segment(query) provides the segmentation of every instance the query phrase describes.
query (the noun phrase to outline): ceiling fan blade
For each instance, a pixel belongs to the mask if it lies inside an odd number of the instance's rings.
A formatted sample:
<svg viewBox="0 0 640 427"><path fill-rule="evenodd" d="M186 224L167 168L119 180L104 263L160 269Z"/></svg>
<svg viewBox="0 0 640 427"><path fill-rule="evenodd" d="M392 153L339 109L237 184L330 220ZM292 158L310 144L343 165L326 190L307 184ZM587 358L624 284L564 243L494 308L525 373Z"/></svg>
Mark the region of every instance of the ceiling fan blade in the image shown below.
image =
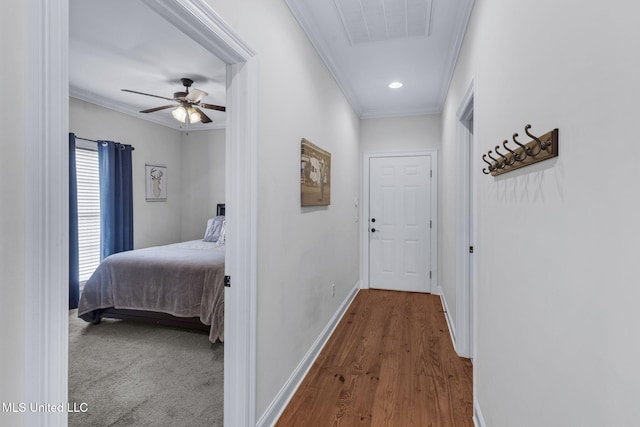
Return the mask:
<svg viewBox="0 0 640 427"><path fill-rule="evenodd" d="M213 121L202 111L202 110L197 107L193 107L196 112L200 115L202 124L203 123L209 123Z"/></svg>
<svg viewBox="0 0 640 427"><path fill-rule="evenodd" d="M206 96L208 95L208 93L194 88L186 95L186 100L187 100L191 102L196 103Z"/></svg>
<svg viewBox="0 0 640 427"><path fill-rule="evenodd" d="M162 110L165 109L175 107L175 104L171 104L173 105L167 105L159 107L149 109L140 111L140 113L149 113Z"/></svg>
<svg viewBox="0 0 640 427"><path fill-rule="evenodd" d="M222 106L215 105L203 103L200 103L199 106L203 108L211 109L221 111L226 111L226 107Z"/></svg>
<svg viewBox="0 0 640 427"><path fill-rule="evenodd" d="M120 89L123 91L132 93L137 94L155 97L158 98L172 101L174 100L173 98L169 98L161 96L150 94L145 93L131 90L125 89Z"/></svg>

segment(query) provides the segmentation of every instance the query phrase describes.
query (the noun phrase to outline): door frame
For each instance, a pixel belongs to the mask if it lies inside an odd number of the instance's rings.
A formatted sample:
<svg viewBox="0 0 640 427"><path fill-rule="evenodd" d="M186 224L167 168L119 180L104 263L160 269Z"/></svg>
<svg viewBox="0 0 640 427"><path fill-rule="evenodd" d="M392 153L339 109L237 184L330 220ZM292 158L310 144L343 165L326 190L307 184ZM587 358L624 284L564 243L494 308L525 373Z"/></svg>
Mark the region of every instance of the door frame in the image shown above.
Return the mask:
<svg viewBox="0 0 640 427"><path fill-rule="evenodd" d="M474 78L460 103L456 116L456 124L458 141L456 153L459 160L458 177L458 196L456 248L456 285L455 346L457 353L461 356L475 359L476 353L476 345L477 267L477 234L478 226L477 203L477 185L478 169L476 160L478 151L477 130L476 83ZM469 253L469 246L474 246L474 254ZM473 124L470 131L469 123Z"/></svg>
<svg viewBox="0 0 640 427"><path fill-rule="evenodd" d="M361 217L361 267L361 289L370 289L370 283L369 270L370 265L369 252L369 223L368 219L370 216L369 207L370 175L370 160L373 158L431 156L431 169L432 173L431 186L430 214L432 222L430 249L431 273L430 288L429 293L437 293L438 287L438 207L437 203L438 197L438 150L425 150L423 151L368 152L363 153L361 170L363 171L362 179L361 198L362 203L360 207Z"/></svg>
<svg viewBox="0 0 640 427"><path fill-rule="evenodd" d="M26 54L28 73L27 98L42 100L31 106L29 122L25 122L25 192L24 354L23 393L25 402L58 403L68 401L68 141L68 0L27 0L30 20L38 24L29 28ZM145 0L173 24L227 63L226 204L232 215L226 224L234 238L228 241L226 274L233 276L233 287L225 289L225 345L224 416L226 425L254 426L256 418L256 317L257 245L257 108L258 76L256 54L211 8L204 0ZM67 426L67 412L36 412L25 417L25 426Z"/></svg>

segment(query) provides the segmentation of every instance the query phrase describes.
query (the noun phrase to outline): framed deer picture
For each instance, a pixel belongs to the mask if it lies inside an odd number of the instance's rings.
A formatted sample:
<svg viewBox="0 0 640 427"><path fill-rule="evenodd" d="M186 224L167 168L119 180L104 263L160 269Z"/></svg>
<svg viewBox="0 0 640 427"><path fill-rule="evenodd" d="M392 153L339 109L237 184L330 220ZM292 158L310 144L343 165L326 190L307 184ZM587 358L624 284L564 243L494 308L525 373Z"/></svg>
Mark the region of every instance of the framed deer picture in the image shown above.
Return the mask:
<svg viewBox="0 0 640 427"><path fill-rule="evenodd" d="M146 201L166 201L167 197L167 169L165 165L145 164L146 188Z"/></svg>

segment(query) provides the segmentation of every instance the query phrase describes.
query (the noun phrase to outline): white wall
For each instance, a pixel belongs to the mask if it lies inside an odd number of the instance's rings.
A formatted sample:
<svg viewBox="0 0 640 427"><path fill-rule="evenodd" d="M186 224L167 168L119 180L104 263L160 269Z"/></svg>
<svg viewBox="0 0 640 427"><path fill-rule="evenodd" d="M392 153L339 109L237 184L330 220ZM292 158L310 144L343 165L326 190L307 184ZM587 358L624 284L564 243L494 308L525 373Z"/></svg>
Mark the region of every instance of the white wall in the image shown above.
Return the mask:
<svg viewBox="0 0 640 427"><path fill-rule="evenodd" d="M0 103L0 125L3 135L0 139L0 228L1 241L0 248L0 337L2 344L0 355L0 402L23 402L24 384L24 343L22 322L24 306L25 255L24 226L25 205L24 154L25 124L28 118L27 100L22 95L30 82L27 81L26 34L28 30L27 3L11 4L3 1L0 5L0 54L0 75L3 81L11 83L0 86L0 97L13 101ZM1 413L0 418L3 424L19 426L24 424L22 418L11 414Z"/></svg>
<svg viewBox="0 0 640 427"><path fill-rule="evenodd" d="M360 130L361 152L367 152L409 151L422 150L439 150L441 146L441 115L418 115L414 116L370 119L361 120Z"/></svg>
<svg viewBox="0 0 640 427"><path fill-rule="evenodd" d="M207 219L215 214L215 203L224 202L224 130L204 131L192 131L188 134L129 116L86 102L70 98L70 131L81 137L92 139L105 139L130 144L135 147L132 157L133 166L134 216L134 247L139 248L195 239L203 234ZM145 197L145 163L167 165L167 202L146 202Z"/></svg>
<svg viewBox="0 0 640 427"><path fill-rule="evenodd" d="M216 204L225 202L225 130L214 130L212 131L190 131L188 135L183 135L181 143L181 163L182 177L181 198L182 202L181 223L181 240L184 241L202 238L204 234L207 220L216 215Z"/></svg>
<svg viewBox="0 0 640 427"><path fill-rule="evenodd" d="M358 224L353 220L358 213L354 203L359 187L359 120L282 0L249 1L245 0L233 1L207 0L211 5L257 53L259 64L259 154L257 314L257 417L261 416L351 289L357 284L359 275ZM332 172L331 205L326 208L300 208L300 141L303 137L332 153ZM331 297L331 283L336 283L336 296Z"/></svg>
<svg viewBox="0 0 640 427"><path fill-rule="evenodd" d="M487 426L633 426L640 420L638 397L640 346L636 331L640 321L636 254L640 223L637 219L640 198L636 183L640 180L640 170L636 163L640 153L635 127L640 81L640 56L636 54L640 37L636 7L625 1L599 2L541 0L477 0L443 114L442 194L457 189L456 134L456 111L474 75L477 83L475 118L480 155L530 124L538 134L559 127L559 157L498 177L479 175L477 257L479 264L478 316L477 395ZM455 206L449 200L441 225L454 233Z"/></svg>
<svg viewBox="0 0 640 427"><path fill-rule="evenodd" d="M176 242L180 240L181 184L181 171L180 148L181 132L139 119L70 97L69 107L70 131L83 138L110 140L132 145L136 149L132 152L134 220L134 247L139 248ZM145 163L167 165L167 202L146 202L145 197Z"/></svg>

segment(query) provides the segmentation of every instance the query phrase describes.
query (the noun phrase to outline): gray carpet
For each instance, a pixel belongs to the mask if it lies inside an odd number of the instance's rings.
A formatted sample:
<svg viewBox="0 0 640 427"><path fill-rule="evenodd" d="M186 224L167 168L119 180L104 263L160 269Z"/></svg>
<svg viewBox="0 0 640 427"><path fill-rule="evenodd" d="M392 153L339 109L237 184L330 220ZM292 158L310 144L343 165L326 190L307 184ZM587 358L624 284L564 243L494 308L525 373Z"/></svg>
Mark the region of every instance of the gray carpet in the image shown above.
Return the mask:
<svg viewBox="0 0 640 427"><path fill-rule="evenodd" d="M91 325L77 318L77 310L71 310L69 319L69 402L79 408L86 408L86 412L69 413L69 426L95 427L118 426L154 426L158 427L187 426L223 426L223 343L210 344L206 333L187 331L164 327L112 320L104 320L100 325Z"/></svg>

